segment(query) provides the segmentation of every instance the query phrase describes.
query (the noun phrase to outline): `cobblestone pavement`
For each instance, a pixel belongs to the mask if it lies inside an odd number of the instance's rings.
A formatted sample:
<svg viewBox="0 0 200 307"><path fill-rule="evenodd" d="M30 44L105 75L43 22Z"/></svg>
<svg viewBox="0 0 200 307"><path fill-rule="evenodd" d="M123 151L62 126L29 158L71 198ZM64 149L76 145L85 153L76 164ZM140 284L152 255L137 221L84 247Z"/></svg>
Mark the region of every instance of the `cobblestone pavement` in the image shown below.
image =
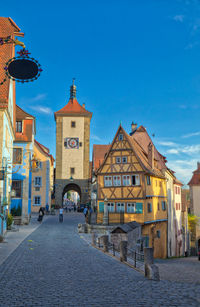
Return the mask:
<svg viewBox="0 0 200 307"><path fill-rule="evenodd" d="M192 283L196 283L200 285L200 261L198 261L197 257L187 257L185 258L180 258L161 260L156 260L156 264L159 268L160 276L162 280L176 281Z"/></svg>
<svg viewBox="0 0 200 307"><path fill-rule="evenodd" d="M191 283L183 283L168 281L153 282L145 279L143 275L96 249L88 245L77 233L77 224L84 221L82 214L74 213L65 215L63 224L58 222L58 216L52 216L45 220L43 224L21 243L18 248L14 251L0 267L0 307L27 306L63 306L88 307L93 306L114 307L121 306L125 307L134 306L200 306L200 285Z"/></svg>

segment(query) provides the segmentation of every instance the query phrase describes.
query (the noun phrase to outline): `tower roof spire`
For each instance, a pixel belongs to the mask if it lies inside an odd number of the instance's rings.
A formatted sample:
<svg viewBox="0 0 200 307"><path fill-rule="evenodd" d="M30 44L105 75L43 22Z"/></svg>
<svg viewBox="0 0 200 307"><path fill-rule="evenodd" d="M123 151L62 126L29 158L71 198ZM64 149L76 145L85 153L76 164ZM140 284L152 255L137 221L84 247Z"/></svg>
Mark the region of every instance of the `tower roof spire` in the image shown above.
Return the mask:
<svg viewBox="0 0 200 307"><path fill-rule="evenodd" d="M75 78L73 78L72 81L73 82L70 88L70 99L76 98L76 87L74 83L75 83Z"/></svg>

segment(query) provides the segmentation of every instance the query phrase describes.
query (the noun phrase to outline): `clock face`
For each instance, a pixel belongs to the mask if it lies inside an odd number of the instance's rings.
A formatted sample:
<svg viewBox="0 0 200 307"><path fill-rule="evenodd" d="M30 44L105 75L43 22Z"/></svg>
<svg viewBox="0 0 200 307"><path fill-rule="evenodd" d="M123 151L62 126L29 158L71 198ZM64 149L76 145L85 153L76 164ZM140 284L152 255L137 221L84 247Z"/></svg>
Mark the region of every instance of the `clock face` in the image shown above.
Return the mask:
<svg viewBox="0 0 200 307"><path fill-rule="evenodd" d="M79 148L79 138L65 138L64 143L65 148L70 148L72 149Z"/></svg>

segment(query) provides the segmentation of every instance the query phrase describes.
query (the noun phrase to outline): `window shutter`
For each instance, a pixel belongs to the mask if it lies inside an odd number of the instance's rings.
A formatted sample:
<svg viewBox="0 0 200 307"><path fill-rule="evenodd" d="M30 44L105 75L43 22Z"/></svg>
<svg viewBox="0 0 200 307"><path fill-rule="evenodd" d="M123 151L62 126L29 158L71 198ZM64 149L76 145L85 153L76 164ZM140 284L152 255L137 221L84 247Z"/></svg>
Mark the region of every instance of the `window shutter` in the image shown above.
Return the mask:
<svg viewBox="0 0 200 307"><path fill-rule="evenodd" d="M104 202L99 202L99 212L102 212L100 213L104 212Z"/></svg>
<svg viewBox="0 0 200 307"><path fill-rule="evenodd" d="M143 203L136 203L136 213L143 213Z"/></svg>

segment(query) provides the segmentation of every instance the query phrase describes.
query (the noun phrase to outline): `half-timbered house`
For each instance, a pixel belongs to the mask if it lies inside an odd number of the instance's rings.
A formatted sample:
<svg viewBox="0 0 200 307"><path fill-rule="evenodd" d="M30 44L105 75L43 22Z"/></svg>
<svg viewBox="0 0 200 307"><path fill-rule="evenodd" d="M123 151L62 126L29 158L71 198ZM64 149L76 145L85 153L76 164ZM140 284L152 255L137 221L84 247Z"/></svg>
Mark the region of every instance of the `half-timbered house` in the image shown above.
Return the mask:
<svg viewBox="0 0 200 307"><path fill-rule="evenodd" d="M135 221L142 224L142 235L145 246L154 247L154 256L162 258L167 257L167 209L166 186L166 181L160 167L160 162L155 153L155 147L150 141L147 147L147 150L142 148L141 144L131 135L127 134L120 124L113 141L104 157L105 158L96 172L98 189L97 192L97 223L101 224L103 220L104 208L104 202L107 202L109 214L109 224L127 223L131 221Z"/></svg>

